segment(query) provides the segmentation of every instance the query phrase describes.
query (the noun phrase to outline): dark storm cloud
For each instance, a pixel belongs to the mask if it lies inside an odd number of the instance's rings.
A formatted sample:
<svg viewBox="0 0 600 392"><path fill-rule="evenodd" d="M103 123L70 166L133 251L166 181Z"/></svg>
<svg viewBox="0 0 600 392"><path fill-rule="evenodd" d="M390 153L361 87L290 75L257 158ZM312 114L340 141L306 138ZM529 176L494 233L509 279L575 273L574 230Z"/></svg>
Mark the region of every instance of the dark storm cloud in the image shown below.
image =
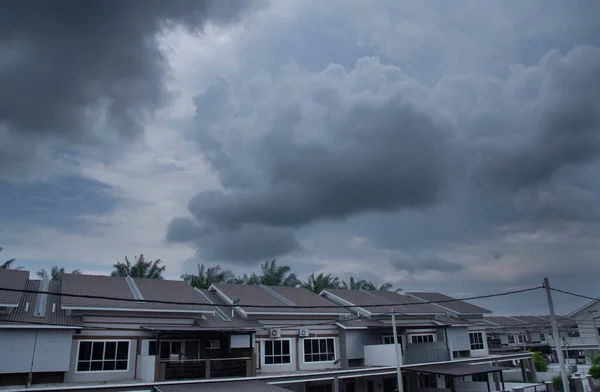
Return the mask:
<svg viewBox="0 0 600 392"><path fill-rule="evenodd" d="M446 260L434 255L428 256L418 256L413 258L409 257L397 258L392 260L392 265L399 270L406 271L412 274L420 272L432 271L436 271L450 273L459 271L465 268L459 263Z"/></svg>
<svg viewBox="0 0 600 392"><path fill-rule="evenodd" d="M70 0L47 1L39 0L17 0L4 2L0 14L0 128L4 124L15 139L35 135L38 139L57 136L68 142L105 142L109 140L125 141L141 133L140 119L145 113L163 105L168 97L164 83L166 66L165 59L159 50L156 35L169 26L184 25L192 29L201 29L207 18L219 21L230 20L238 15L245 2L198 0L145 0L112 0L93 2Z"/></svg>

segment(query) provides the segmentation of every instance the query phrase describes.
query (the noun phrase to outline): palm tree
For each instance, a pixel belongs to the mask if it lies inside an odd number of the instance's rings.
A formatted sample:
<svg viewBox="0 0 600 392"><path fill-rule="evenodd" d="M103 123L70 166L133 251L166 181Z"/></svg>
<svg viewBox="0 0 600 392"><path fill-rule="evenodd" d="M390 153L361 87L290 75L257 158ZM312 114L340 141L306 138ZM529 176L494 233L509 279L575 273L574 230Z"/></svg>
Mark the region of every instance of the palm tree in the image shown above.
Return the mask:
<svg viewBox="0 0 600 392"><path fill-rule="evenodd" d="M302 287L311 291L318 294L327 289L340 288L342 284L339 278L334 276L331 274L327 274L321 273L315 277L314 273L308 277L308 279L306 282L302 283Z"/></svg>
<svg viewBox="0 0 600 392"><path fill-rule="evenodd" d="M367 287L370 287L368 282L362 279L355 279L354 277L350 277L349 279L349 283L343 282L342 283L342 288L346 289L355 290L367 289Z"/></svg>
<svg viewBox="0 0 600 392"><path fill-rule="evenodd" d="M226 283L235 284L241 284L254 285L259 284L258 279L259 279L257 275L255 274L249 275L245 273L243 275L236 277L229 278Z"/></svg>
<svg viewBox="0 0 600 392"><path fill-rule="evenodd" d="M138 257L134 257L134 261L132 264L125 255L125 262L117 261L117 263L113 265L113 271L110 276L129 276L139 278L159 279L163 279L162 274L166 269L166 266L160 264L162 263L160 259L146 262L142 254Z"/></svg>
<svg viewBox="0 0 600 392"><path fill-rule="evenodd" d="M254 273L250 276L248 284L260 284L276 286L281 286L294 287L300 284L300 281L294 273L290 273L291 267L283 265L284 266L277 266L275 259L270 262L268 261L261 265L261 275L257 275Z"/></svg>
<svg viewBox="0 0 600 392"><path fill-rule="evenodd" d="M22 266L14 268L12 266L12 265L16 260L17 259L14 258L10 259L1 264L0 265L0 269L13 269L19 270L23 268ZM0 247L0 252L5 248L1 247Z"/></svg>
<svg viewBox="0 0 600 392"><path fill-rule="evenodd" d="M222 270L219 264L215 266L207 268L203 265L198 264L198 274L196 275L187 273L182 275L181 278L182 279L191 286L196 288L207 289L214 283L220 283L225 282L233 278L233 273L228 270Z"/></svg>
<svg viewBox="0 0 600 392"><path fill-rule="evenodd" d="M41 269L41 270L37 272L37 276L41 279L49 279L55 281L61 280L62 276L66 273L64 268L62 267L60 268L56 265L51 268L51 270L49 274L45 269ZM76 269L69 273L74 274L81 274L80 270Z"/></svg>
<svg viewBox="0 0 600 392"><path fill-rule="evenodd" d="M382 285L378 287L374 284L371 282L366 282L366 286L362 288L365 290L376 291L389 291L393 287L391 283L386 282L382 284Z"/></svg>

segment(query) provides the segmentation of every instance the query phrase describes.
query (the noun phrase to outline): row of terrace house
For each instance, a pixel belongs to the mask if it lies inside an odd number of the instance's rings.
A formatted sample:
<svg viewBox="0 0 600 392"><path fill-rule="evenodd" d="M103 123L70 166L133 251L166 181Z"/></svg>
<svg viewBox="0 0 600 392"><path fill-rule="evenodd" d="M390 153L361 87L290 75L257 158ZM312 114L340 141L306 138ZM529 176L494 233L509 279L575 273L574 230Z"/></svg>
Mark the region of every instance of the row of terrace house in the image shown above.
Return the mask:
<svg viewBox="0 0 600 392"><path fill-rule="evenodd" d="M409 293L332 289L316 294L302 288L255 285L215 284L207 290L195 289L180 281L65 274L60 281L31 280L27 271L1 270L0 275L0 353L11 353L0 357L0 384L21 386L29 382L59 391L67 385L89 388L123 390L167 390L175 392L178 384L192 382L199 388L221 380L237 379L265 383L300 392L393 392L396 387L396 348L392 323L392 312L396 320L404 388L410 392L494 391L504 390L500 364L507 360L530 361L530 354L491 355L483 319L489 310L436 293ZM251 384L240 383L242 390Z"/></svg>
<svg viewBox="0 0 600 392"><path fill-rule="evenodd" d="M531 350L544 353L551 362L557 362L556 349L556 342L553 334L549 316L541 316L522 315L518 316L494 316L486 317L485 321L488 344L490 352L499 354ZM582 308L583 311L576 311L568 316L557 316L557 326L565 360L571 365L591 363L591 359L600 349L600 333L595 326L596 322L592 313ZM597 306L596 301L589 306Z"/></svg>

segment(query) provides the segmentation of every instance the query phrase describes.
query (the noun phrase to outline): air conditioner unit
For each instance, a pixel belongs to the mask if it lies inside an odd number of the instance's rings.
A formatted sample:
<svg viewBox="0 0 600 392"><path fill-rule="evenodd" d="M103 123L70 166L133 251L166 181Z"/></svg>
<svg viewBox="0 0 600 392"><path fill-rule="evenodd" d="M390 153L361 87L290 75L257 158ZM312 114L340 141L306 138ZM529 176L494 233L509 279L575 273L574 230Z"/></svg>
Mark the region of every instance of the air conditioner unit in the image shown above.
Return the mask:
<svg viewBox="0 0 600 392"><path fill-rule="evenodd" d="M281 330L279 329L271 329L270 328L269 333L270 338L280 338L281 334Z"/></svg>
<svg viewBox="0 0 600 392"><path fill-rule="evenodd" d="M299 330L299 336L302 337L308 337L310 335L309 330L309 329L304 328Z"/></svg>

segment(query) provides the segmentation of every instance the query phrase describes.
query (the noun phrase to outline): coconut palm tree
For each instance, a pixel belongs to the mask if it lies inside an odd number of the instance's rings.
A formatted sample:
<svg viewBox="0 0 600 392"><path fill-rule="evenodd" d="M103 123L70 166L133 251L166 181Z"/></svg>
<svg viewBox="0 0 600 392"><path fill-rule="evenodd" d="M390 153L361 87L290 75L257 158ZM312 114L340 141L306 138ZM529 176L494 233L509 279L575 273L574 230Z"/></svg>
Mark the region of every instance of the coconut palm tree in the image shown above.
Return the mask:
<svg viewBox="0 0 600 392"><path fill-rule="evenodd" d="M354 277L350 277L348 283L344 282L342 282L342 288L346 289L357 290L365 289L369 287L369 283L366 281L362 279L355 279Z"/></svg>
<svg viewBox="0 0 600 392"><path fill-rule="evenodd" d="M393 288L392 284L387 282L383 283L382 285L378 287L374 284L371 282L366 282L366 284L364 288L363 287L364 290L379 291L388 291Z"/></svg>
<svg viewBox="0 0 600 392"><path fill-rule="evenodd" d="M302 287L311 291L318 294L327 289L339 288L343 285L339 278L329 274L320 273L315 277L314 273L308 277L306 282L302 283Z"/></svg>
<svg viewBox="0 0 600 392"><path fill-rule="evenodd" d="M248 284L260 284L276 286L281 286L294 287L300 284L300 281L294 273L290 273L291 267L285 265L279 266L276 264L276 260L272 260L271 262L267 261L261 265L261 275L257 275L254 273L250 276Z"/></svg>
<svg viewBox="0 0 600 392"><path fill-rule="evenodd" d="M16 260L17 259L13 258L11 259L10 259L1 264L0 265L0 269L14 269L19 270L23 268L22 266L14 268L12 265ZM5 248L1 247L0 247L0 252Z"/></svg>
<svg viewBox="0 0 600 392"><path fill-rule="evenodd" d="M51 268L51 270L49 274L45 269L41 269L41 270L37 272L37 276L41 279L49 279L55 281L61 280L62 276L66 273L65 269L62 267L60 268L56 265ZM76 269L69 273L72 274L81 274L80 270Z"/></svg>
<svg viewBox="0 0 600 392"><path fill-rule="evenodd" d="M165 265L159 265L163 262L159 259L146 262L143 255L141 253L139 257L134 257L134 261L132 264L125 255L125 262L117 261L117 263L113 265L113 271L110 276L129 276L139 278L159 279L163 279L162 274L166 269Z"/></svg>
<svg viewBox="0 0 600 392"><path fill-rule="evenodd" d="M219 264L215 266L207 268L202 264L198 264L198 275L185 273L180 277L191 286L196 288L207 289L214 283L222 283L234 278L233 277L233 273L228 270L222 270Z"/></svg>
<svg viewBox="0 0 600 392"><path fill-rule="evenodd" d="M259 284L258 279L258 275L254 274L249 275L245 273L243 275L235 277L229 278L226 283L237 284L245 284L252 285Z"/></svg>

